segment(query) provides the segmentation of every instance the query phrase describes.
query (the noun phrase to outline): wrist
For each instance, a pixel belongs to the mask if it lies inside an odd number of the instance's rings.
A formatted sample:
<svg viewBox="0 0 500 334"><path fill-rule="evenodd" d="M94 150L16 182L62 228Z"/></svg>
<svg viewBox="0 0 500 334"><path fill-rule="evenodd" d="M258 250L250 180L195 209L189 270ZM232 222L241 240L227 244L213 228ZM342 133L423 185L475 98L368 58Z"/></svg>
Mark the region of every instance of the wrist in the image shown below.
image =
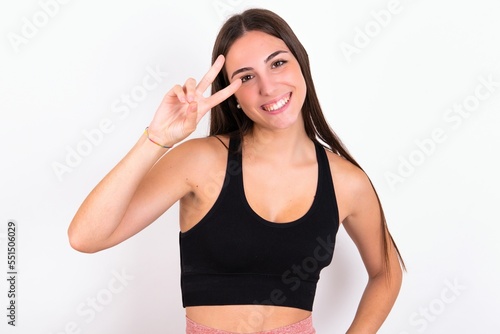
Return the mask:
<svg viewBox="0 0 500 334"><path fill-rule="evenodd" d="M175 145L173 144L166 144L161 141L158 137L153 134L152 135L149 131L149 127L146 127L144 131L144 133L149 142L150 142L164 149L170 149Z"/></svg>

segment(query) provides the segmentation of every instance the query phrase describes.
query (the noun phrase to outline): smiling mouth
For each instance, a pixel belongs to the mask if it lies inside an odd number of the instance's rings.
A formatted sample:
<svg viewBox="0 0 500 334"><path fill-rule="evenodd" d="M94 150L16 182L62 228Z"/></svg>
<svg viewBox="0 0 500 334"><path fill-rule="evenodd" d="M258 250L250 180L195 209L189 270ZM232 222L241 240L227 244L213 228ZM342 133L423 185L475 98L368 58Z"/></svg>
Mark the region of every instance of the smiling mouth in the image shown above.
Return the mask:
<svg viewBox="0 0 500 334"><path fill-rule="evenodd" d="M286 105L287 105L290 100L291 96L291 93L290 93L286 95L286 96L275 102L270 104L262 105L262 109L263 109L268 112L273 112L278 110L282 108Z"/></svg>

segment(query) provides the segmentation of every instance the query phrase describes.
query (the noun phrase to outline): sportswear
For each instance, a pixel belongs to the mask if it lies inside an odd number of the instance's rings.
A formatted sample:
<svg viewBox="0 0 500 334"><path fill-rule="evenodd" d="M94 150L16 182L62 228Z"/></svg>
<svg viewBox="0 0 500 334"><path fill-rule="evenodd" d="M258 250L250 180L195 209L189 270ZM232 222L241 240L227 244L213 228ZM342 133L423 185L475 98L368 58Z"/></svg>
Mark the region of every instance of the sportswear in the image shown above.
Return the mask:
<svg viewBox="0 0 500 334"><path fill-rule="evenodd" d="M317 284L321 270L331 263L339 224L338 209L328 159L324 147L315 141L316 156L318 164L318 178L314 200L307 213L295 221L284 223L274 223L262 218L250 207L245 196L243 185L242 158L239 139L231 138L229 146L225 178L220 194L209 212L190 230L179 233L181 264L181 285L183 306L253 304L287 306L311 311Z"/></svg>
<svg viewBox="0 0 500 334"><path fill-rule="evenodd" d="M251 332L254 334L317 334L313 326L312 315L298 322L288 325L281 327L263 331L255 332ZM186 334L235 334L235 332L231 332L210 327L200 324L186 317Z"/></svg>

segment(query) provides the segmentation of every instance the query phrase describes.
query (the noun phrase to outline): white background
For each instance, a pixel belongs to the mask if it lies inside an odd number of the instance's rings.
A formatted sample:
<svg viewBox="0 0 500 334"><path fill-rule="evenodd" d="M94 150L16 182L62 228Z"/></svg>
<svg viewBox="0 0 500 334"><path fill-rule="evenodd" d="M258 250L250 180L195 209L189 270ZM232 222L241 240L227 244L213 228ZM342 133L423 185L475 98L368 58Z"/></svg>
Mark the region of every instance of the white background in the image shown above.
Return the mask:
<svg viewBox="0 0 500 334"><path fill-rule="evenodd" d="M383 203L391 230L409 267L398 301L379 333L402 334L427 333L498 333L500 326L500 281L498 229L500 114L500 5L497 0L422 0L306 2L242 0L174 1L2 1L0 8L0 262L6 277L6 227L9 220L17 221L18 246L17 327L7 326L7 279L0 280L0 333L87 333L183 333L184 319L179 283L178 214L176 206L139 235L111 249L93 255L81 254L69 248L66 232L71 219L86 195L132 146L150 120L163 94L174 84L181 83L189 76L200 78L209 67L212 42L226 15L255 5L274 10L288 21L309 52L315 82L327 119L374 182ZM366 277L359 255L341 227L333 264L322 272L314 308L314 322L318 333L344 333L353 317ZM161 72L154 89L141 90L142 81L152 69ZM103 122L108 122L101 138L96 134L90 147L84 133L92 133ZM142 100L128 108L120 99L131 93ZM193 136L205 136L208 129L206 119ZM393 14L382 25L381 13L389 7ZM87 155L78 160L68 152L79 149ZM341 50L349 45L358 51L349 55ZM452 110L462 105L462 116Z"/></svg>

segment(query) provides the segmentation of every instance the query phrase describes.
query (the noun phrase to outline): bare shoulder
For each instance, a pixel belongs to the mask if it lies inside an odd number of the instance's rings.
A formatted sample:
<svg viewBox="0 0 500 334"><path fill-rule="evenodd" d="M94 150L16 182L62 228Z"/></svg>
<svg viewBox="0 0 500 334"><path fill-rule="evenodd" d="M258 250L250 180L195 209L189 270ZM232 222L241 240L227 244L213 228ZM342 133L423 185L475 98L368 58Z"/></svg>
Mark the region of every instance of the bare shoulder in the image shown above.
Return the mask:
<svg viewBox="0 0 500 334"><path fill-rule="evenodd" d="M329 161L332 177L335 183L341 185L347 184L351 190L361 190L366 187L371 188L371 184L366 174L363 170L352 163L343 157L336 154L327 150L327 156Z"/></svg>
<svg viewBox="0 0 500 334"><path fill-rule="evenodd" d="M163 157L158 164L159 169L164 173L171 171L178 177L182 177L185 181L193 187L204 182L204 179L213 175L225 167L227 158L227 148L229 140L228 136L214 136L190 139L176 146Z"/></svg>
<svg viewBox="0 0 500 334"><path fill-rule="evenodd" d="M216 136L211 136L207 137L190 139L180 144L170 151L166 156L171 155L175 158L178 159L182 157L186 160L193 162L200 161L205 161L213 159L218 159L222 155L227 155L227 148L229 140L227 136L220 135Z"/></svg>
<svg viewBox="0 0 500 334"><path fill-rule="evenodd" d="M343 157L327 150L327 154L338 203L341 217L341 221L375 200L376 201L375 193L372 185L368 177L364 171Z"/></svg>

